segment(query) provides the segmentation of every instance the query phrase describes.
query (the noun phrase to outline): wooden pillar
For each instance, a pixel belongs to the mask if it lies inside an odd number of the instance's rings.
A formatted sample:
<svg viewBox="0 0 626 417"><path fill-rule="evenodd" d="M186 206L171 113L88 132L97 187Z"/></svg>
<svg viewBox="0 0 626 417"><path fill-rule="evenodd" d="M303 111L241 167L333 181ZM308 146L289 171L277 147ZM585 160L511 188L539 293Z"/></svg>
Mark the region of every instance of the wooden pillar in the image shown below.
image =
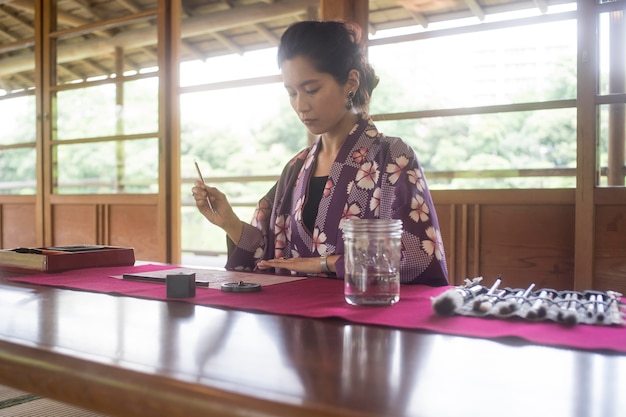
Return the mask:
<svg viewBox="0 0 626 417"><path fill-rule="evenodd" d="M599 67L599 62L596 38L598 21L594 3L587 0L577 0L578 16L577 108L577 154L575 214L575 239L574 290L593 289L594 261L595 214L595 189L598 181L596 160L597 150L596 134L597 130L597 106L595 102L597 91Z"/></svg>
<svg viewBox="0 0 626 417"><path fill-rule="evenodd" d="M44 147L43 142L43 119L44 115L43 94L42 95L44 79L49 80L44 75L44 70L42 65L43 45L43 28L44 16L50 12L50 5L47 3L44 11L43 0L36 0L34 4L34 14L33 25L35 40L34 47L34 51L36 106L36 212L35 224L36 240L36 245L43 246L46 244L44 231L45 230L44 213L44 193L49 191L44 186L44 175L45 167L42 156Z"/></svg>
<svg viewBox="0 0 626 417"><path fill-rule="evenodd" d="M159 168L158 237L160 241L158 246L161 257L160 261L172 263L180 263L181 251L181 192L180 147L179 86L179 55L181 8L181 0L158 0L158 51L159 73Z"/></svg>
<svg viewBox="0 0 626 417"><path fill-rule="evenodd" d="M320 18L323 20L336 20L336 19L352 21L360 26L363 32L363 37L362 41L366 42L366 35L369 25L369 9L368 0L320 0Z"/></svg>
<svg viewBox="0 0 626 417"><path fill-rule="evenodd" d="M619 104L612 104L609 106L608 125L608 178L607 185L612 186L624 186L625 140L625 126L626 122L625 113L625 105L621 103ZM626 23L624 17L624 11L615 11L610 13L609 22L609 43L610 47L609 58L609 93L626 93L626 52L623 41L626 37Z"/></svg>
<svg viewBox="0 0 626 417"><path fill-rule="evenodd" d="M56 1L41 1L36 3L35 12L36 10L35 29L36 33L35 54L38 123L37 144L37 220L37 244L41 246L48 246L53 244L52 211L51 198L57 179L55 175L57 159L56 148L51 144L56 137L57 112L56 107L56 92L52 90L57 83L57 39L49 35L57 30L57 14Z"/></svg>
<svg viewBox="0 0 626 417"><path fill-rule="evenodd" d="M125 132L125 125L124 116L125 108L123 75L124 59L123 48L119 47L115 47L115 65L116 81L115 85L116 89L116 126L115 135L123 135ZM125 193L124 179L125 175L125 141L116 141L116 193Z"/></svg>

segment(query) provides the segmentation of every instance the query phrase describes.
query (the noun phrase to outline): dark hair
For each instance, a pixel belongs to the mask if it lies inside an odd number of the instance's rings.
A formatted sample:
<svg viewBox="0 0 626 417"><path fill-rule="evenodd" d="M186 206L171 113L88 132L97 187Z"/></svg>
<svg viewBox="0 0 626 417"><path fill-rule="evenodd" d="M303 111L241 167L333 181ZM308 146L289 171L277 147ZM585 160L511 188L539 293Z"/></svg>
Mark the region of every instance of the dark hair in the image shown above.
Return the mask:
<svg viewBox="0 0 626 417"><path fill-rule="evenodd" d="M359 72L360 80L360 87L355 93L353 100L354 105L366 112L373 89L377 86L379 80L371 66L368 62L361 44L361 31L358 25L350 22L334 21L303 21L290 25L282 35L277 55L279 69L284 61L300 56L310 59L317 71L330 74L341 84L346 84L349 73L353 68Z"/></svg>

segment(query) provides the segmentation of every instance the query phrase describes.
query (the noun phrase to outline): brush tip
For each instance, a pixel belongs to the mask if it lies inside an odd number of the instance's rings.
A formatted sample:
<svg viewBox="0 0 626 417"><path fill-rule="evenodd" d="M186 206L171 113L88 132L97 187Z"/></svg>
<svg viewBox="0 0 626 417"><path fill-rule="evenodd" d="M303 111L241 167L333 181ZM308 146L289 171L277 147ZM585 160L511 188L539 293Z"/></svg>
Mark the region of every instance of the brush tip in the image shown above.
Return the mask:
<svg viewBox="0 0 626 417"><path fill-rule="evenodd" d="M557 316L558 321L562 323L567 326L572 326L577 324L578 322L578 318L576 312L572 311L568 311L562 312L560 311Z"/></svg>
<svg viewBox="0 0 626 417"><path fill-rule="evenodd" d="M544 306L542 306L537 309L537 317L540 318L545 318L547 314L547 308Z"/></svg>
<svg viewBox="0 0 626 417"><path fill-rule="evenodd" d="M504 316L512 314L515 310L516 306L512 303L508 302L502 302L504 303L499 303L498 312L499 314Z"/></svg>
<svg viewBox="0 0 626 417"><path fill-rule="evenodd" d="M439 315L445 316L449 316L454 315L463 304L463 297L456 289L451 291L447 291L432 299L433 310Z"/></svg>

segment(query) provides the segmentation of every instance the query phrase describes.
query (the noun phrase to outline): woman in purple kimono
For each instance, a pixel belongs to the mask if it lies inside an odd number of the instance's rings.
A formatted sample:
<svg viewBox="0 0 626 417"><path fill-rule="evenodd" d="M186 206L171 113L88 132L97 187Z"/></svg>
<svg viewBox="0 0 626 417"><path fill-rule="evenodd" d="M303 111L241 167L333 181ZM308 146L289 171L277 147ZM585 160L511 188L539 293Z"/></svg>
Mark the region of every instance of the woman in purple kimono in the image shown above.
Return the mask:
<svg viewBox="0 0 626 417"><path fill-rule="evenodd" d="M278 52L278 62L292 106L309 132L318 137L315 143L298 154L286 165L277 183L259 202L251 224L243 222L235 215L225 195L215 188L197 182L192 190L198 209L212 223L224 229L229 239L229 254L226 268L240 270L267 270L271 272L344 277L344 259L343 226L347 219L364 218L401 219L403 224L401 269L400 278L402 283L418 283L436 286L448 284L443 244L436 214L424 175L412 148L399 138L388 137L378 131L368 116L368 102L378 80L372 68L367 62L360 43L360 31L355 25L336 21L304 21L290 26L282 36Z"/></svg>

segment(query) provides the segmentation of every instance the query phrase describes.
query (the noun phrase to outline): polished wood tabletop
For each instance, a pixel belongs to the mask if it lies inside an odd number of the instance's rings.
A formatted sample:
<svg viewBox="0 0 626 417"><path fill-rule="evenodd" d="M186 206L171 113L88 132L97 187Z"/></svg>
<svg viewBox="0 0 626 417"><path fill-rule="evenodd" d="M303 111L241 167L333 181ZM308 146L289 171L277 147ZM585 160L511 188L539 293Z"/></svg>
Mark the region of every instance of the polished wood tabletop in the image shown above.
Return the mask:
<svg viewBox="0 0 626 417"><path fill-rule="evenodd" d="M616 417L626 415L626 355L536 346L516 340L486 340L347 323L341 320L320 320L207 307L176 301L159 301L10 283L5 280L9 273L0 273L0 383L33 393L114 416L460 416L589 416Z"/></svg>

